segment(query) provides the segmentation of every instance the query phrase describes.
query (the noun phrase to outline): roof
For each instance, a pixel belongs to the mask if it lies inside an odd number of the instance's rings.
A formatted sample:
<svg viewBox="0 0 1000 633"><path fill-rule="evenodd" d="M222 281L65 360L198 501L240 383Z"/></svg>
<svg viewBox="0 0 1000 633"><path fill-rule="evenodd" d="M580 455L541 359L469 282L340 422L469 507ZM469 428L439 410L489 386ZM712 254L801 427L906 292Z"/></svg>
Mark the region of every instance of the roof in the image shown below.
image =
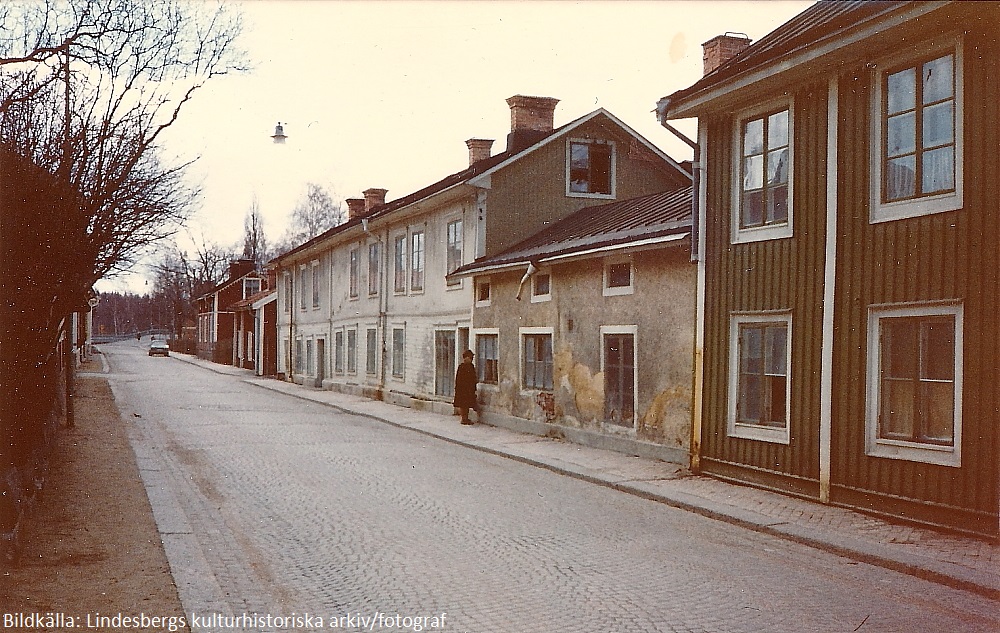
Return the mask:
<svg viewBox="0 0 1000 633"><path fill-rule="evenodd" d="M368 221L384 217L396 211L456 186L468 183L481 176L486 176L544 145L563 134L576 128L599 115L606 116L633 136L639 139L660 157L690 178L690 173L663 152L602 107L594 111L541 135L528 147L508 150L477 162L470 166L408 195L377 207L368 212L330 229L319 235L272 259L267 266L271 266L337 234L345 232Z"/></svg>
<svg viewBox="0 0 1000 633"><path fill-rule="evenodd" d="M800 52L841 37L848 31L859 29L864 25L912 3L901 1L863 0L820 0L802 12L749 46L740 53L689 87L675 92L661 100L676 103L693 96L711 90L750 72Z"/></svg>
<svg viewBox="0 0 1000 633"><path fill-rule="evenodd" d="M653 243L673 241L687 236L691 229L693 188L689 186L683 188L581 209L495 256L478 260L457 269L452 275L463 276L509 266L586 254L595 250L606 250Z"/></svg>
<svg viewBox="0 0 1000 633"><path fill-rule="evenodd" d="M265 289L238 301L227 307L230 309L240 309L252 307L252 305L262 299L267 298L271 295L277 296L277 289Z"/></svg>
<svg viewBox="0 0 1000 633"><path fill-rule="evenodd" d="M197 301L215 293L219 292L224 288L238 281L249 278L263 279L264 278L261 274L254 270L251 270L237 277L229 277L207 290L198 295L195 299Z"/></svg>

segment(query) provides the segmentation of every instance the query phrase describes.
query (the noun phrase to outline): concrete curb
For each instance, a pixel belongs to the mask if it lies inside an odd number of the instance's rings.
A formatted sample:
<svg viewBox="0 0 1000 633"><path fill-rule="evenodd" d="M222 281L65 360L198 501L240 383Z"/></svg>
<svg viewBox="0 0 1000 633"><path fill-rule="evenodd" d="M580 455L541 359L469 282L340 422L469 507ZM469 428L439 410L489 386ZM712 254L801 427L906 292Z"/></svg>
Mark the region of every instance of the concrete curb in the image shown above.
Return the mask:
<svg viewBox="0 0 1000 633"><path fill-rule="evenodd" d="M466 439L421 426L419 420L397 422L379 414L378 408L391 407L408 418L441 414L402 408L384 402L366 399L365 406L352 407L349 403L328 401L336 392L313 390L296 384L253 376L246 370L214 364L187 355L175 354L176 358L218 373L242 377L243 382L329 407L342 412L360 416L443 440L457 445L503 457L657 502L717 520L788 540L860 562L881 567L1000 601L1000 574L989 574L957 564L906 553L889 551L879 543L827 531L813 525L808 526L779 520L750 510L679 491L663 491L655 482L610 476L600 470L583 467L570 461L546 459L513 450L510 446L497 441ZM484 423L479 428L500 428ZM518 431L502 429L510 434ZM539 441L547 438L533 436Z"/></svg>

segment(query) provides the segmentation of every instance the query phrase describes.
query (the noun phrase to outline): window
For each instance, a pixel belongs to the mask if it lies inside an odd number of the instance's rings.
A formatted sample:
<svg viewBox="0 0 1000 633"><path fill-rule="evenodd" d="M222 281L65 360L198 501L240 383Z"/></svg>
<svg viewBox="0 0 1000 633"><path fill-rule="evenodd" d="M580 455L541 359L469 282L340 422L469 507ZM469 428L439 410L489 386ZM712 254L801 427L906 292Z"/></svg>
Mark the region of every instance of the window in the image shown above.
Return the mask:
<svg viewBox="0 0 1000 633"><path fill-rule="evenodd" d="M305 357L303 353L303 341L301 338L297 338L295 342L295 372L299 374L303 374L305 370Z"/></svg>
<svg viewBox="0 0 1000 633"><path fill-rule="evenodd" d="M334 369L336 373L344 373L344 330L339 330L335 332L334 341L334 352L335 356L334 361Z"/></svg>
<svg viewBox="0 0 1000 633"><path fill-rule="evenodd" d="M537 273L531 277L531 286L532 290L531 299L532 302L547 301L551 299L551 275L548 273Z"/></svg>
<svg viewBox="0 0 1000 633"><path fill-rule="evenodd" d="M567 195L581 195L607 197L613 197L614 173L614 144L607 142L575 140L569 142L568 151L568 172Z"/></svg>
<svg viewBox="0 0 1000 633"><path fill-rule="evenodd" d="M788 410L790 403L790 383L788 376L791 349L790 342L791 314L752 314L733 316L731 325L730 340L729 435L736 437L783 443L789 442Z"/></svg>
<svg viewBox="0 0 1000 633"><path fill-rule="evenodd" d="M410 291L422 291L424 287L424 232L416 232L411 235L411 260Z"/></svg>
<svg viewBox="0 0 1000 633"><path fill-rule="evenodd" d="M347 373L352 374L357 373L357 330L352 328L347 330L346 361Z"/></svg>
<svg viewBox="0 0 1000 633"><path fill-rule="evenodd" d="M489 334L478 334L476 339L477 347L476 352L478 376L480 383L498 385L498 334L494 333Z"/></svg>
<svg viewBox="0 0 1000 633"><path fill-rule="evenodd" d="M394 328L392 332L392 376L398 378L403 378L404 374L405 356L405 345L404 334L405 330L402 328Z"/></svg>
<svg viewBox="0 0 1000 633"><path fill-rule="evenodd" d="M350 275L349 280L349 298L357 298L359 295L359 276L360 272L359 249L357 248L350 249L350 256L349 271Z"/></svg>
<svg viewBox="0 0 1000 633"><path fill-rule="evenodd" d="M603 296L609 296L624 295L633 293L633 268L631 262L627 261L620 261L607 263L604 268L604 279Z"/></svg>
<svg viewBox="0 0 1000 633"><path fill-rule="evenodd" d="M366 373L372 375L376 374L377 368L377 354L378 350L377 337L377 328L369 328L366 332Z"/></svg>
<svg viewBox="0 0 1000 633"><path fill-rule="evenodd" d="M315 361L314 340L312 339L306 339L306 350L305 373L309 375L313 375L314 371L313 369Z"/></svg>
<svg viewBox="0 0 1000 633"><path fill-rule="evenodd" d="M490 305L491 299L491 285L489 280L478 280L476 287L476 306L483 307Z"/></svg>
<svg viewBox="0 0 1000 633"><path fill-rule="evenodd" d="M300 299L299 305L301 310L306 310L307 306L307 295L308 291L307 288L305 267L304 265L299 267L298 272L298 283Z"/></svg>
<svg viewBox="0 0 1000 633"><path fill-rule="evenodd" d="M398 293L402 293L406 291L406 235L398 235L394 241L394 292Z"/></svg>
<svg viewBox="0 0 1000 633"><path fill-rule="evenodd" d="M291 273L286 271L283 275L284 287L284 312L290 312L293 300L293 279Z"/></svg>
<svg viewBox="0 0 1000 633"><path fill-rule="evenodd" d="M873 153L873 192L872 221L876 222L957 209L962 206L962 60L956 43L950 49L928 53L922 58L888 61L877 75L876 84L877 105L876 122L878 151Z"/></svg>
<svg viewBox="0 0 1000 633"><path fill-rule="evenodd" d="M461 266L463 257L462 248L463 239L462 232L462 220L458 219L448 223L447 226L447 236L446 273L449 274ZM461 284L461 280L448 280L448 285L452 286Z"/></svg>
<svg viewBox="0 0 1000 633"><path fill-rule="evenodd" d="M955 466L960 466L962 360L962 311L959 305L938 305L872 309L869 316L869 327L867 451L869 455Z"/></svg>
<svg viewBox="0 0 1000 633"><path fill-rule="evenodd" d="M736 143L737 164L733 170L739 174L734 191L733 243L771 239L791 236L791 203L792 131L791 108L786 105L762 114L753 114L740 119Z"/></svg>
<svg viewBox="0 0 1000 633"><path fill-rule="evenodd" d="M603 340L602 355L602 371L604 375L604 420L611 424L628 428L634 428L635 424L637 369L635 355L635 346L636 326L601 326L601 332Z"/></svg>
<svg viewBox="0 0 1000 633"><path fill-rule="evenodd" d="M523 387L527 389L552 390L553 385L552 333L525 333L523 337Z"/></svg>
<svg viewBox="0 0 1000 633"><path fill-rule="evenodd" d="M312 308L318 308L320 304L320 289L321 285L320 278L320 269L318 260L312 263Z"/></svg>
<svg viewBox="0 0 1000 633"><path fill-rule="evenodd" d="M369 244L368 269L368 295L377 295L379 290L380 246L377 242Z"/></svg>
<svg viewBox="0 0 1000 633"><path fill-rule="evenodd" d="M245 278L243 281L243 297L244 299L260 292L261 280L257 278Z"/></svg>

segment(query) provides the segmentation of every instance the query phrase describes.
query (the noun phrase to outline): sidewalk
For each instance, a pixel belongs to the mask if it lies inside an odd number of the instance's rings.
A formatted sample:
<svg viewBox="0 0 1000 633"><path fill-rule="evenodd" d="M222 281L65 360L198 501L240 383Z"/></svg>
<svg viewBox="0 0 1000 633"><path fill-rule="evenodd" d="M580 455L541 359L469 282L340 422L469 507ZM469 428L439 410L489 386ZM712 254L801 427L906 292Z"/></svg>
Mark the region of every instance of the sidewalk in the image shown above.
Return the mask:
<svg viewBox="0 0 1000 633"><path fill-rule="evenodd" d="M212 363L185 354L171 353L175 358L219 373L230 374L250 384L319 403L486 452L513 459L740 526L798 542L862 562L877 565L1000 600L1000 544L902 523L895 523L850 510L695 475L676 464L576 445L560 440L520 433L484 424L461 426L456 417L415 410L357 396L301 386L293 383L257 377L248 370Z"/></svg>

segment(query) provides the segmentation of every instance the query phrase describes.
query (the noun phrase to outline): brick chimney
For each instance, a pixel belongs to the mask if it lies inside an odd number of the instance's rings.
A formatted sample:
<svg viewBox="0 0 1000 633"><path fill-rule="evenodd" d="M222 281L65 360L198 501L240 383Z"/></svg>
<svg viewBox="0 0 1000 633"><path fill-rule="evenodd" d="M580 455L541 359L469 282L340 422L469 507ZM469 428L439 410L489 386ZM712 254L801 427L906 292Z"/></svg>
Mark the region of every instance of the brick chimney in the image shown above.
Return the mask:
<svg viewBox="0 0 1000 633"><path fill-rule="evenodd" d="M346 200L348 208L348 220L351 220L361 216L365 212L366 200L362 198L352 198Z"/></svg>
<svg viewBox="0 0 1000 633"><path fill-rule="evenodd" d="M466 140L466 144L469 150L469 165L470 167L476 163L491 156L491 147L495 140L487 139L478 139L474 138Z"/></svg>
<svg viewBox="0 0 1000 633"><path fill-rule="evenodd" d="M374 208L385 204L386 189L374 188L370 188L363 191L365 207L364 209L365 213L371 212Z"/></svg>
<svg viewBox="0 0 1000 633"><path fill-rule="evenodd" d="M242 259L232 260L229 262L228 275L228 280L235 280L255 270L255 262L251 259Z"/></svg>
<svg viewBox="0 0 1000 633"><path fill-rule="evenodd" d="M704 76L709 74L744 50L752 42L746 34L729 32L715 37L702 44L703 50Z"/></svg>
<svg viewBox="0 0 1000 633"><path fill-rule="evenodd" d="M554 98L516 95L506 99L511 111L511 130L507 138L507 149L517 151L527 148L553 130L553 118L554 110L559 100Z"/></svg>

